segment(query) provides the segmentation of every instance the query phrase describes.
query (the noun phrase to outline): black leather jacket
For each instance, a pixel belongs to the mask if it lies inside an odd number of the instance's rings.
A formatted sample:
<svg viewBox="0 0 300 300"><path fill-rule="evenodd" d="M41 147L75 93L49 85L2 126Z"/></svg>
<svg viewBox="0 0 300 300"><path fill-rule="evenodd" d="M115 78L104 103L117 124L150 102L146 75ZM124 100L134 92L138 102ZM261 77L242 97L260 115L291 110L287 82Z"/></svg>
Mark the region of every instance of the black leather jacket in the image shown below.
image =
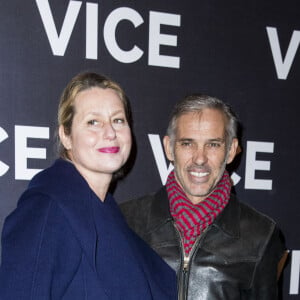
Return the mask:
<svg viewBox="0 0 300 300"><path fill-rule="evenodd" d="M283 253L284 246L279 237L279 232L273 220L237 200L233 194L224 210L198 239L190 253L189 259L185 260L180 237L169 211L169 204L165 187L157 193L121 204L121 208L131 228L136 232L177 272L179 297L180 300L235 300L239 299L264 300L277 300L277 264Z"/></svg>

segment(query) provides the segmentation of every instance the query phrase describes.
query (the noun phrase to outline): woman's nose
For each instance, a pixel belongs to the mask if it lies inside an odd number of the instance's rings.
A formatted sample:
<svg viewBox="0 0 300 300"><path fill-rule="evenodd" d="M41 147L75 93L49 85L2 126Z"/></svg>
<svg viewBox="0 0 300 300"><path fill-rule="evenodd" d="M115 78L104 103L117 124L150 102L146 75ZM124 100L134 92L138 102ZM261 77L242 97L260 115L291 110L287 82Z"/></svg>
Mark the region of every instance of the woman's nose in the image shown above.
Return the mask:
<svg viewBox="0 0 300 300"><path fill-rule="evenodd" d="M103 135L104 133L104 138L110 140L115 139L116 135L116 132L114 128L111 123L108 122L104 124L103 128L104 132Z"/></svg>

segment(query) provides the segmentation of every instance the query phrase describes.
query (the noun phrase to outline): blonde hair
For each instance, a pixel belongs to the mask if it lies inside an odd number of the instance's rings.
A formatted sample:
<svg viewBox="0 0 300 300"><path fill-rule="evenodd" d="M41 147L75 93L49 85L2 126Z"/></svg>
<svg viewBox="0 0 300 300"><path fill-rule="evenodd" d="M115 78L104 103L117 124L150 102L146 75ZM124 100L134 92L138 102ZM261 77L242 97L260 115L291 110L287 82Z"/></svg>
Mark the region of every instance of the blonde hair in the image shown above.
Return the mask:
<svg viewBox="0 0 300 300"><path fill-rule="evenodd" d="M125 114L128 122L131 126L131 113L129 103L124 91L123 90L120 85L107 77L106 76L91 72L84 72L86 73L81 73L72 78L71 80L65 88L60 98L58 109L58 127L63 126L64 131L66 135L70 135L71 133L72 124L75 112L74 102L77 95L81 92L89 89L94 87L98 87L104 89L111 89L117 92L124 106ZM58 153L61 158L68 159L68 155L67 151L61 142L57 131L56 135L57 137L58 149Z"/></svg>

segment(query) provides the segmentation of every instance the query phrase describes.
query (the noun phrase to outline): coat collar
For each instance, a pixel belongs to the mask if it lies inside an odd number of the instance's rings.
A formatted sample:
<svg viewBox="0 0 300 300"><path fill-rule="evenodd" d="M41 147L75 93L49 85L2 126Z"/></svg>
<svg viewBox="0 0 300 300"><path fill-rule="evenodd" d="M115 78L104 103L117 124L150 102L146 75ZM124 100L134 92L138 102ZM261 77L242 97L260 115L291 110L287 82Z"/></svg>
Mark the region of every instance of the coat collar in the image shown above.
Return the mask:
<svg viewBox="0 0 300 300"><path fill-rule="evenodd" d="M54 201L55 201L62 210L70 224L83 249L93 269L96 269L95 256L97 237L93 215L91 198L92 198L93 193L84 179L76 169L72 163L58 158L51 167L43 171L34 177L29 186L29 188L34 188L46 194Z"/></svg>
<svg viewBox="0 0 300 300"><path fill-rule="evenodd" d="M213 222L213 226L215 226L221 229L224 233L233 237L234 238L239 238L240 236L240 202L239 202L234 194L231 194L229 201L227 205L224 209L222 213L216 218L215 222Z"/></svg>
<svg viewBox="0 0 300 300"><path fill-rule="evenodd" d="M230 199L227 205L224 209L212 224L211 226L216 227L223 231L225 234L230 236L234 238L238 238L240 234L239 224L240 214L240 203L232 193ZM148 229L151 231L158 227L168 222L173 221L170 211L168 198L166 188L162 187L154 196L153 203L149 213L149 218Z"/></svg>

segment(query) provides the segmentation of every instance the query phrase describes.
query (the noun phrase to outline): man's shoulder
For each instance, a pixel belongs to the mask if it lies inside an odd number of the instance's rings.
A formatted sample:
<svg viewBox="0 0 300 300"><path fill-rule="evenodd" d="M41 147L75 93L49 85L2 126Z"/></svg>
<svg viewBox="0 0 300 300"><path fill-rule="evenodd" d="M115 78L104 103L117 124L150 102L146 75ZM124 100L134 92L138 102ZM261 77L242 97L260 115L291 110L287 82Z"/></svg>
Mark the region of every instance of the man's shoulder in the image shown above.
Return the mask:
<svg viewBox="0 0 300 300"><path fill-rule="evenodd" d="M121 203L119 206L123 214L128 222L131 223L136 222L141 219L146 220L144 219L148 213L153 202L155 197L155 193L150 193L152 194L147 194L143 196Z"/></svg>
<svg viewBox="0 0 300 300"><path fill-rule="evenodd" d="M219 255L223 256L230 261L242 260L249 259L255 261L259 261L264 254L268 245L273 248L275 252L282 253L282 243L279 238L279 231L274 220L265 214L259 211L247 203L240 201L233 195L220 217L216 220L215 225L222 229L219 231L210 231L213 233L218 233L218 239L214 234L207 235L205 248L214 249ZM224 247L224 245L231 245L228 247ZM230 236L230 243L227 243Z"/></svg>
<svg viewBox="0 0 300 300"><path fill-rule="evenodd" d="M262 212L258 210L249 204L238 200L237 199L239 207L239 218L240 238L249 240L249 235L253 236L258 241L264 242L269 240L274 233L274 231L278 230L276 222L269 216Z"/></svg>
<svg viewBox="0 0 300 300"><path fill-rule="evenodd" d="M124 202L119 205L122 212L126 220L130 227L136 231L139 231L142 227L144 230L153 225L153 221L156 224L164 220L166 215L168 215L168 200L166 191L164 186L156 192L152 193Z"/></svg>
<svg viewBox="0 0 300 300"><path fill-rule="evenodd" d="M119 205L120 209L126 220L130 228L132 228L135 232L141 236L143 235L143 232L145 228L147 220L147 211L149 211L151 204L153 196L154 195L150 194L141 197L124 202Z"/></svg>
<svg viewBox="0 0 300 300"><path fill-rule="evenodd" d="M151 204L155 197L155 193L151 193L132 199L128 200L124 202L119 205L122 211L133 210L137 209L141 207L148 206Z"/></svg>
<svg viewBox="0 0 300 300"><path fill-rule="evenodd" d="M241 221L248 222L249 222L255 227L259 227L263 226L268 227L273 229L275 227L276 223L271 217L260 211L259 211L251 205L241 201L240 202Z"/></svg>
<svg viewBox="0 0 300 300"><path fill-rule="evenodd" d="M141 196L124 202L120 204L120 209L121 207L122 212L126 214L130 212L136 212L136 211L141 209L146 212L149 211L150 207L153 205L155 200L161 201L159 200L167 199L167 195L166 192L165 187L161 187L158 191Z"/></svg>

